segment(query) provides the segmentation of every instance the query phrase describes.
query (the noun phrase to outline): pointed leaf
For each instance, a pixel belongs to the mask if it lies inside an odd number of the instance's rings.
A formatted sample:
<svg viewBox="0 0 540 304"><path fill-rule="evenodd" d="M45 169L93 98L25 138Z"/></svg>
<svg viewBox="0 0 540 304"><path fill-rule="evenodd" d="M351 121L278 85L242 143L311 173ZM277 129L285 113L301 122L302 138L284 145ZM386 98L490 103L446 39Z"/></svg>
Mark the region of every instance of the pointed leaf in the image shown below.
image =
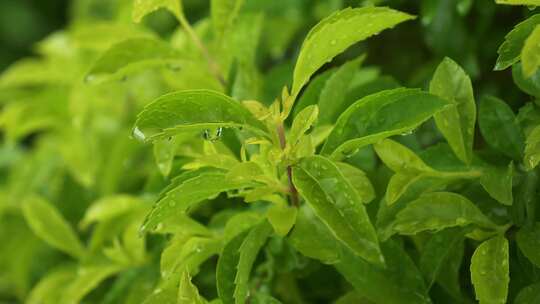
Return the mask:
<svg viewBox="0 0 540 304"><path fill-rule="evenodd" d="M537 14L530 17L524 21L516 25L513 30L508 33L505 37L505 41L501 45L497 51L499 55L495 68L495 70L502 70L507 68L519 61L523 47L527 38L537 25L540 24L540 14ZM531 0L534 1L538 0Z"/></svg>
<svg viewBox="0 0 540 304"><path fill-rule="evenodd" d="M191 282L191 278L188 271L183 271L181 276L179 288L178 293L178 299L177 304L205 304L208 302L201 297L196 286Z"/></svg>
<svg viewBox="0 0 540 304"><path fill-rule="evenodd" d="M183 13L182 0L135 0L133 5L132 18L134 22L140 22L143 17L161 8L169 9L168 10L173 13L179 20Z"/></svg>
<svg viewBox="0 0 540 304"><path fill-rule="evenodd" d="M426 172L433 171L433 169L426 165L422 159L411 150L405 146L395 141L388 139L383 139L372 146L385 165L395 172Z"/></svg>
<svg viewBox="0 0 540 304"><path fill-rule="evenodd" d="M498 236L484 242L477 247L472 257L470 269L472 281L476 295L476 299L482 304L493 304L498 303L502 304L506 303L509 280L509 254L508 241L502 236Z"/></svg>
<svg viewBox="0 0 540 304"><path fill-rule="evenodd" d="M447 101L435 96L416 89L401 89L388 90L367 96L357 101L352 105L341 115L322 149L322 153L337 159L347 156L363 146L374 143L384 138L411 131L448 105Z"/></svg>
<svg viewBox="0 0 540 304"><path fill-rule="evenodd" d="M108 277L122 270L122 267L114 264L94 264L90 265L82 265L77 271L76 277L66 286L61 299L60 304L67 304L78 303L90 292L94 289L104 280Z"/></svg>
<svg viewBox="0 0 540 304"><path fill-rule="evenodd" d="M438 67L430 83L430 93L441 97L447 100L455 106L446 109L434 115L437 127L447 140L454 152L464 163L469 164L472 158L472 148L474 137L474 129L476 118L476 108L471 81L467 74L459 65L449 58L445 58Z"/></svg>
<svg viewBox="0 0 540 304"><path fill-rule="evenodd" d="M357 192L361 199L364 204L371 202L376 196L374 188L369 179L363 171L349 164L341 162L337 162L335 163L344 177L348 180L351 185Z"/></svg>
<svg viewBox="0 0 540 304"><path fill-rule="evenodd" d="M526 139L526 143L523 162L528 170L532 170L537 166L540 161L540 125L538 125L530 132Z"/></svg>
<svg viewBox="0 0 540 304"><path fill-rule="evenodd" d="M526 40L523 48L521 54L522 67L524 75L527 78L531 77L537 70L540 65L540 26L538 24ZM540 6L540 0L539 1L538 1Z"/></svg>
<svg viewBox="0 0 540 304"><path fill-rule="evenodd" d="M369 261L381 265L385 263L380 251L376 234L358 193L333 162L321 156L313 156L303 159L293 170L293 181L300 194L314 210L317 215L330 229L337 238L352 249L355 253Z"/></svg>
<svg viewBox="0 0 540 304"><path fill-rule="evenodd" d="M293 121L289 135L289 142L294 145L295 145L302 135L306 133L316 121L319 114L319 109L317 105L310 105L305 108L296 115Z"/></svg>

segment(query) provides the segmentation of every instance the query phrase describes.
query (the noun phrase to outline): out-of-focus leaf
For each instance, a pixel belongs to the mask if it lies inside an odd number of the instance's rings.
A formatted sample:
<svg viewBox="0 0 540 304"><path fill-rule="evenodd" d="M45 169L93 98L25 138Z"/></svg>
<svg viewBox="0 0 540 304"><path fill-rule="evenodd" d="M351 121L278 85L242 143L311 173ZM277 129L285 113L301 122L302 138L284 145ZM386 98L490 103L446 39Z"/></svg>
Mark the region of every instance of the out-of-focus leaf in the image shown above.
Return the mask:
<svg viewBox="0 0 540 304"><path fill-rule="evenodd" d="M55 304L60 303L60 299L64 290L65 286L72 282L75 277L75 273L73 269L67 268L61 268L63 269L54 270L45 276L37 283L28 296L27 303L32 304L42 303L43 304Z"/></svg>
<svg viewBox="0 0 540 304"><path fill-rule="evenodd" d="M509 278L509 254L508 241L502 236L498 236L484 242L477 247L472 257L470 269L472 281L476 295L476 299L480 301L480 304L505 303L507 298Z"/></svg>
<svg viewBox="0 0 540 304"><path fill-rule="evenodd" d="M497 58L497 62L495 66L495 70L502 70L507 68L519 61L523 46L527 38L537 25L540 24L540 14L537 14L530 17L526 20L516 25L513 30L506 35L504 43L499 47L498 51L499 57ZM538 0L530 0L534 2ZM497 1L504 2L503 1L499 0ZM504 1L509 2L511 1Z"/></svg>
<svg viewBox="0 0 540 304"><path fill-rule="evenodd" d="M535 6L540 5L540 1L538 0L496 0L497 5L498 4L515 5L522 5Z"/></svg>
<svg viewBox="0 0 540 304"><path fill-rule="evenodd" d="M332 158L342 158L351 154L363 146L374 143L384 138L399 134L410 132L433 115L442 110L448 105L447 101L436 96L414 89L401 89L388 90L367 96L354 103L339 117L336 124L322 149L322 154L331 155Z"/></svg>
<svg viewBox="0 0 540 304"><path fill-rule="evenodd" d="M293 181L300 194L314 210L317 215L330 229L335 236L357 254L375 264L384 265L384 259L380 251L376 234L358 193L333 162L321 156L313 156L303 159L293 170Z"/></svg>
<svg viewBox="0 0 540 304"><path fill-rule="evenodd" d="M523 254L534 264L538 267L540 267L540 223L536 223L531 227L524 227L520 229L516 235L517 244Z"/></svg>
<svg viewBox="0 0 540 304"><path fill-rule="evenodd" d="M187 131L194 132L202 132L217 128L216 132L220 132L221 128L226 127L246 128L256 133L264 135L266 132L266 127L258 120L245 108L239 103L227 96L217 92L206 90L191 90L166 94L147 105L143 111L139 114L135 125L134 136L143 140L152 140L172 136L178 133Z"/></svg>
<svg viewBox="0 0 540 304"><path fill-rule="evenodd" d="M526 40L523 48L521 54L521 58L523 73L526 78L531 77L537 70L540 65L540 25L537 25L530 35ZM537 2L540 4L540 1Z"/></svg>
<svg viewBox="0 0 540 304"><path fill-rule="evenodd" d="M223 36L224 32L231 26L238 14L245 0L212 0L210 3L210 8L212 23L218 37Z"/></svg>
<svg viewBox="0 0 540 304"><path fill-rule="evenodd" d="M450 107L440 112L435 114L434 118L437 126L448 142L455 153L464 163L469 164L472 159L472 148L474 137L474 128L476 120L476 108L471 81L467 74L459 65L449 58L445 58L438 67L430 83L430 93L437 95L448 100L455 107Z"/></svg>
<svg viewBox="0 0 540 304"><path fill-rule="evenodd" d="M140 198L128 195L116 195L112 196L104 197L96 201L86 210L85 215L80 224L83 229L95 222L99 222L109 220L115 217L144 207L143 202Z"/></svg>
<svg viewBox="0 0 540 304"><path fill-rule="evenodd" d="M522 132L515 116L510 107L503 101L495 97L487 96L480 101L479 116L479 124L481 132L485 140L491 147L504 154L519 161L522 157L524 146L524 140Z"/></svg>
<svg viewBox="0 0 540 304"><path fill-rule="evenodd" d="M540 161L540 125L538 125L530 132L526 139L526 143L523 162L528 170L532 170L537 166Z"/></svg>
<svg viewBox="0 0 540 304"><path fill-rule="evenodd" d="M161 8L165 8L175 15L179 20L183 14L182 0L135 0L133 6L132 17L133 21L137 22L141 21L143 17Z"/></svg>
<svg viewBox="0 0 540 304"><path fill-rule="evenodd" d="M524 77L521 63L517 63L512 66L512 76L515 84L524 92L535 97L540 98L540 71L537 70L531 77L527 78Z"/></svg>
<svg viewBox="0 0 540 304"><path fill-rule="evenodd" d="M540 301L540 283L537 283L523 288L518 294L515 299L513 303L516 304L521 304L536 303Z"/></svg>
<svg viewBox="0 0 540 304"><path fill-rule="evenodd" d="M85 249L70 225L65 220L53 205L41 198L34 196L26 199L22 205L23 214L28 224L34 233L50 245L67 253L77 258L83 257Z"/></svg>

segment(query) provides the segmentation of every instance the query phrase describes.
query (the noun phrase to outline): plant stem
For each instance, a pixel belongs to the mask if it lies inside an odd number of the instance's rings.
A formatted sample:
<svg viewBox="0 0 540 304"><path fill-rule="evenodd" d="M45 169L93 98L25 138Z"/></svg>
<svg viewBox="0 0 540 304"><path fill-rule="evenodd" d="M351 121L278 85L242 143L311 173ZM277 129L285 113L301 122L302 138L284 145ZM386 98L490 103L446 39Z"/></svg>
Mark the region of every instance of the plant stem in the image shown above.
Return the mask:
<svg viewBox="0 0 540 304"><path fill-rule="evenodd" d="M292 168L289 164L287 167L287 173L289 188L290 196L291 200L290 201L292 206L299 207L299 203L298 192L292 181ZM282 121L279 121L278 125L277 126L277 133L279 138L280 144L282 150L285 150L286 146L286 142L285 131L284 126Z"/></svg>
<svg viewBox="0 0 540 304"><path fill-rule="evenodd" d="M183 13L177 17L180 23L183 28L187 33L208 62L209 70L220 83L225 86L226 82L223 76L217 63L212 57L208 51L208 50L201 40L197 35L187 20Z"/></svg>

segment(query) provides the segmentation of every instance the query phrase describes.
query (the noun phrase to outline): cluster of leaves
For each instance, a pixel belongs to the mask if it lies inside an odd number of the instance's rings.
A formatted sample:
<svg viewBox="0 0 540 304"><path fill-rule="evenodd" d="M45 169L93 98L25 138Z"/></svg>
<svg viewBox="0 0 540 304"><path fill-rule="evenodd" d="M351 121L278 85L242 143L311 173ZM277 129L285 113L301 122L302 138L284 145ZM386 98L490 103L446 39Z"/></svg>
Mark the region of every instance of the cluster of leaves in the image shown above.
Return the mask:
<svg viewBox="0 0 540 304"><path fill-rule="evenodd" d="M2 129L0 203L0 299L34 303L253 303L474 303L537 303L540 297L540 217L537 213L540 152L540 15L533 12L538 0L497 0L502 4L524 5L525 18L508 33L497 52L496 71L512 68L512 78L522 99L517 114L505 101L488 94L494 90L473 91L470 73L449 56L416 72L425 82L424 89L407 88L375 67L362 65L368 55L356 44L400 24L420 23L413 15L389 8L372 6L384 1L360 1L348 9L343 1L299 1L211 0L209 14L201 1L149 0L82 1L73 4L73 21L67 29L53 34L36 46L37 57L17 62L0 76L1 124ZM439 13L469 15L473 1L421 1L422 21L435 51L445 53ZM475 57L469 53L458 60L474 73ZM203 16L192 26L185 13Z"/></svg>

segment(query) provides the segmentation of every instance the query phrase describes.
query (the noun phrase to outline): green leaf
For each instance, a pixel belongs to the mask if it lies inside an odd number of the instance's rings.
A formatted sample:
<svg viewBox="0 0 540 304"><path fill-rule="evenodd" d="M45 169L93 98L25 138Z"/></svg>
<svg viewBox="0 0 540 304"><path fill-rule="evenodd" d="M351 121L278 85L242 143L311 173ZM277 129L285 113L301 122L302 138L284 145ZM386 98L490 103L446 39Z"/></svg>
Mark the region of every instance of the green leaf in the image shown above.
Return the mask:
<svg viewBox="0 0 540 304"><path fill-rule="evenodd" d="M161 139L154 141L153 146L153 152L156 163L160 172L164 177L168 176L171 171L173 162L175 155L177 147L176 137L165 139Z"/></svg>
<svg viewBox="0 0 540 304"><path fill-rule="evenodd" d="M91 224L95 222L101 222L109 220L121 215L138 209L139 211L144 206L143 201L139 198L133 196L122 194L117 195L107 196L92 203L92 204L86 211L84 217L80 223L80 225L83 229L88 227Z"/></svg>
<svg viewBox="0 0 540 304"><path fill-rule="evenodd" d="M201 297L196 286L191 282L191 278L188 271L183 271L181 276L178 293L178 299L177 304L205 304L208 302Z"/></svg>
<svg viewBox="0 0 540 304"><path fill-rule="evenodd" d="M513 303L516 304L520 304L539 303L540 301L540 283L535 283L537 284L530 285L521 289L521 290L516 297Z"/></svg>
<svg viewBox="0 0 540 304"><path fill-rule="evenodd" d="M135 125L134 136L143 140L152 140L172 136L178 133L187 131L204 133L202 131L214 128L218 128L218 133L221 127L228 127L245 128L261 135L266 135L266 127L258 120L245 108L239 103L227 96L214 91L204 90L192 90L186 91L170 93L160 97L145 107L143 111L139 114Z"/></svg>
<svg viewBox="0 0 540 304"><path fill-rule="evenodd" d="M513 199L512 191L513 181L514 167L512 161L507 168L502 168L491 166L487 166L482 170L483 172L480 178L480 182L483 187L489 195L501 203L505 205L512 205Z"/></svg>
<svg viewBox="0 0 540 304"><path fill-rule="evenodd" d="M23 202L22 207L23 214L28 224L34 233L50 245L71 255L76 258L81 258L85 253L85 249L70 225L66 221L53 205L41 198L34 196L28 198Z"/></svg>
<svg viewBox="0 0 540 304"><path fill-rule="evenodd" d="M217 37L222 37L226 30L231 27L232 24L238 15L244 3L244 0L211 0L210 5L210 10L211 18L214 29L217 34Z"/></svg>
<svg viewBox="0 0 540 304"><path fill-rule="evenodd" d="M490 221L473 203L466 198L458 194L447 192L434 192L421 195L419 198L407 204L405 208L397 214L394 224L394 229L400 233L409 235L428 230L437 231L448 227L463 226L474 224L484 228L494 228L495 224Z"/></svg>
<svg viewBox="0 0 540 304"><path fill-rule="evenodd" d="M133 21L137 23L141 21L143 17L161 8L165 8L175 15L179 20L183 14L182 0L135 0L133 6L132 17Z"/></svg>
<svg viewBox="0 0 540 304"><path fill-rule="evenodd" d="M336 269L351 283L357 292L369 300L375 303L396 304L425 304L432 303L427 293L427 289L420 273L411 259L405 251L398 244L391 240L381 243L381 248L385 257L386 263L386 267L384 268L374 265L360 258L343 246L339 249L342 253L342 258L340 262L335 265Z"/></svg>
<svg viewBox="0 0 540 304"><path fill-rule="evenodd" d="M235 300L233 296L235 291L235 280L237 273L237 268L240 256L240 249L250 230L246 230L237 235L226 243L219 257L216 272L216 284L219 297L224 304L235 304Z"/></svg>
<svg viewBox="0 0 540 304"><path fill-rule="evenodd" d="M385 195L386 204L391 205L398 201L399 198L406 193L409 188L415 183L419 181L425 177L430 177L427 174L403 173L398 172L393 175L388 182L388 183Z"/></svg>
<svg viewBox="0 0 540 304"><path fill-rule="evenodd" d="M331 68L318 74L310 81L297 102L294 107L293 115L296 117L305 107L312 105L317 105L320 97L321 92L329 78L334 74L337 68Z"/></svg>
<svg viewBox="0 0 540 304"><path fill-rule="evenodd" d="M540 98L540 72L538 69L531 77L527 78L524 77L522 69L522 63L517 63L512 66L512 76L515 84L524 92L535 97Z"/></svg>
<svg viewBox="0 0 540 304"><path fill-rule="evenodd" d="M513 30L506 35L504 43L499 47L498 51L499 57L497 58L497 62L495 66L495 70L501 70L505 69L519 61L522 50L526 40L537 25L540 24L540 14L537 14L530 17L526 20L516 25ZM538 0L531 0L534 1Z"/></svg>
<svg viewBox="0 0 540 304"><path fill-rule="evenodd" d="M352 249L355 253L373 263L383 265L384 259L380 251L376 234L358 193L333 162L321 156L311 156L303 159L298 165L293 168L293 181L300 194L314 210L317 215L330 229L337 238Z"/></svg>
<svg viewBox="0 0 540 304"><path fill-rule="evenodd" d="M540 242L539 244L540 236L540 223L536 223L531 227L524 227L519 230L516 235L517 244L523 254L534 264L538 267L540 267Z"/></svg>
<svg viewBox="0 0 540 304"><path fill-rule="evenodd" d="M388 139L384 139L372 145L375 151L385 165L395 172L427 172L434 171L432 168L425 164L422 159L407 147L395 141Z"/></svg>
<svg viewBox="0 0 540 304"><path fill-rule="evenodd" d="M365 58L365 55L353 60L345 63L336 70L325 83L325 84L321 91L318 104L320 109L321 114L318 123L322 125L325 124L333 124L341 112L347 108L345 101L349 87L354 78L355 73L358 71L358 67Z"/></svg>
<svg viewBox="0 0 540 304"><path fill-rule="evenodd" d="M410 89L400 88L392 90L388 90L367 96L357 101L346 110L340 117L322 149L321 153L337 159L347 156L363 146L374 143L384 138L399 134L410 132L425 121L448 105L447 101L435 96L417 89Z"/></svg>
<svg viewBox="0 0 540 304"><path fill-rule="evenodd" d="M526 139L526 143L523 162L528 170L532 170L537 166L540 161L540 125L538 125L530 132Z"/></svg>
<svg viewBox="0 0 540 304"><path fill-rule="evenodd" d="M299 208L296 223L288 239L295 248L297 250L303 255L320 261L326 264L334 264L338 262L340 257L339 252L334 249L338 246L338 242L325 224L318 219L311 207L304 205Z"/></svg>
<svg viewBox="0 0 540 304"><path fill-rule="evenodd" d="M470 269L472 281L476 295L476 299L482 304L506 303L509 280L509 254L508 241L502 236L498 236L484 242L477 247L472 257Z"/></svg>
<svg viewBox="0 0 540 304"><path fill-rule="evenodd" d="M310 105L301 110L298 114L296 114L292 124L291 129L289 133L289 141L292 145L296 145L296 144L303 134L304 134L308 131L315 122L319 114L319 109L317 105Z"/></svg>
<svg viewBox="0 0 540 304"><path fill-rule="evenodd" d="M75 272L74 269L68 268L63 268L54 270L49 273L41 279L34 287L26 299L26 303L32 303L55 304L59 303L61 297L65 287L71 282L72 282L75 276Z"/></svg>
<svg viewBox="0 0 540 304"><path fill-rule="evenodd" d="M321 21L311 29L303 43L297 61L294 72L292 90L292 96L297 96L301 89L308 81L311 76L324 64L353 44L376 34L385 29L390 28L401 22L415 18L413 16L387 8L371 7L363 8L348 8L334 13Z"/></svg>
<svg viewBox="0 0 540 304"><path fill-rule="evenodd" d="M255 185L251 182L247 181L227 180L225 173L210 173L202 174L186 180L166 193L154 206L152 210L147 216L141 228L142 232L150 231L154 229L165 219L178 214L183 214L187 212L197 203L206 199L210 199L222 192L244 188Z"/></svg>
<svg viewBox="0 0 540 304"><path fill-rule="evenodd" d="M267 221L263 221L262 223L251 229L239 248L239 256L236 275L234 280L235 286L233 295L236 304L243 304L246 302L249 292L249 288L248 284L251 271L256 258L260 250L266 242L267 238L271 235L272 228Z"/></svg>
<svg viewBox="0 0 540 304"><path fill-rule="evenodd" d="M519 160L522 158L524 147L524 140L523 135L517 120L511 108L503 101L495 97L490 96L486 96L480 101L479 116L479 124L482 135L488 144L494 149L514 159Z"/></svg>
<svg viewBox="0 0 540 304"><path fill-rule="evenodd" d="M217 254L221 248L219 241L208 237L196 237L186 233L182 235L176 235L162 252L160 262L160 270L163 278L168 278L184 270L194 273L198 272L198 267L209 258Z"/></svg>
<svg viewBox="0 0 540 304"><path fill-rule="evenodd" d="M511 5L519 5L536 6L540 6L540 0L496 0L494 1L498 4Z"/></svg>
<svg viewBox="0 0 540 304"><path fill-rule="evenodd" d="M438 67L430 83L430 93L441 97L449 101L455 107L450 107L438 113L434 116L437 127L441 132L458 158L468 165L471 161L472 157L472 149L474 137L474 129L476 118L476 108L471 81L469 77L461 67L451 59L446 57Z"/></svg>
<svg viewBox="0 0 540 304"><path fill-rule="evenodd" d="M524 75L527 78L531 77L536 71L540 65L540 25L537 25L530 35L526 40L523 48L521 54L522 67ZM540 4L540 0L538 0L539 6Z"/></svg>
<svg viewBox="0 0 540 304"><path fill-rule="evenodd" d="M286 236L295 224L298 210L295 206L289 206L285 204L274 204L269 207L267 214L267 218L277 235L282 236L282 237Z"/></svg>
<svg viewBox="0 0 540 304"><path fill-rule="evenodd" d="M132 38L113 45L106 51L101 56L93 65L85 77L85 81L95 83L102 81L121 79L122 77L126 77L130 74L147 68L171 65L176 69L183 68L181 59L182 55L178 50L174 49L166 42L150 38Z"/></svg>
<svg viewBox="0 0 540 304"><path fill-rule="evenodd" d="M376 196L374 188L369 179L363 171L349 164L341 162L336 162L335 164L339 169L342 174L349 182L354 189L358 194L364 204L371 202Z"/></svg>
<svg viewBox="0 0 540 304"><path fill-rule="evenodd" d="M59 303L62 304L66 304L79 303L88 293L94 289L104 280L108 277L122 270L122 266L111 264L93 264L89 265L84 265L79 267L76 277L66 286Z"/></svg>
<svg viewBox="0 0 540 304"><path fill-rule="evenodd" d="M446 264L450 261L452 255L456 247L464 247L459 243L463 243L464 239L463 235L460 229L445 229L433 235L422 249L422 253L420 259L419 267L425 278L429 289L433 285L440 274L443 274L442 270ZM458 275L457 271L451 275L457 276Z"/></svg>

